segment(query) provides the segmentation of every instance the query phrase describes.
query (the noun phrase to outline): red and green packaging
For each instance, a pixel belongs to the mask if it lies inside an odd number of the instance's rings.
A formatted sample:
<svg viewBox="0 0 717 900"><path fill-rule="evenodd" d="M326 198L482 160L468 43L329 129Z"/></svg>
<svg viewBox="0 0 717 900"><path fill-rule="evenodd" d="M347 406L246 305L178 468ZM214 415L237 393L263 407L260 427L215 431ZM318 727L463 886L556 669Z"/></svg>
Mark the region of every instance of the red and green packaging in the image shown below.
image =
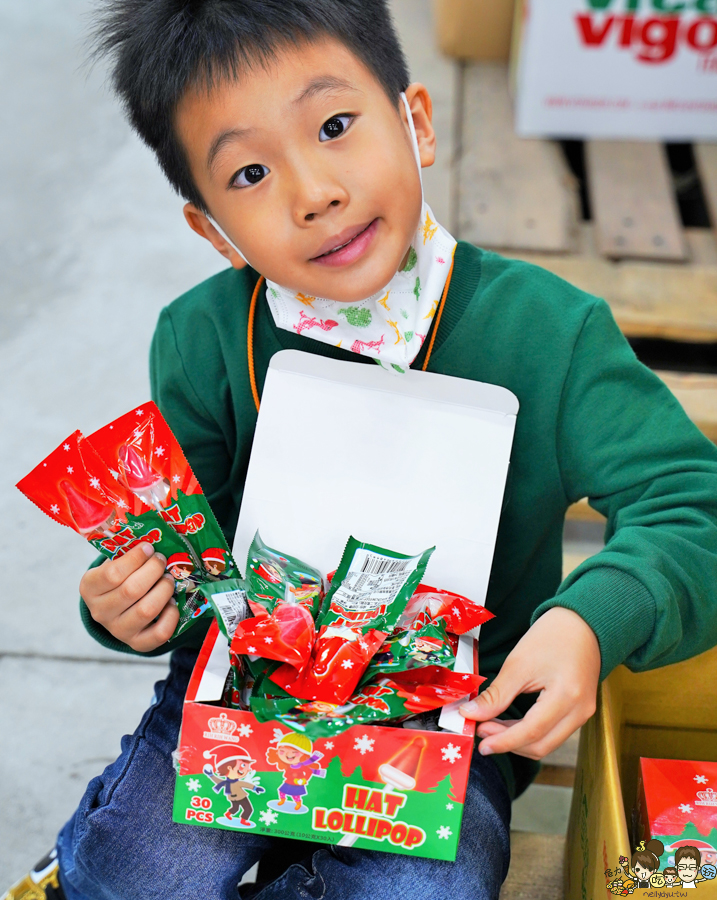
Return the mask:
<svg viewBox="0 0 717 900"><path fill-rule="evenodd" d="M317 615L323 595L323 587L321 573L313 567L291 556L282 554L264 544L258 530L248 552L246 579L249 602L255 617L270 614L278 603L298 604L308 610L314 619Z"/></svg>
<svg viewBox="0 0 717 900"><path fill-rule="evenodd" d="M251 618L239 623L233 636L231 647L233 652L283 662L297 670L303 669L311 657L315 634L315 625L311 614L304 606L297 603L281 603L276 605L272 614L268 616Z"/></svg>
<svg viewBox="0 0 717 900"><path fill-rule="evenodd" d="M429 665L440 665L452 670L455 664L457 644L457 639L448 635L444 621L439 619L434 623L429 623L419 630L396 631L386 639L372 658L363 679L368 680L378 674L390 674Z"/></svg>
<svg viewBox="0 0 717 900"><path fill-rule="evenodd" d="M446 630L454 635L461 635L466 633L494 617L484 606L457 594L425 585L419 584L398 622L398 629L422 630L427 624L441 620L445 622Z"/></svg>
<svg viewBox="0 0 717 900"><path fill-rule="evenodd" d="M270 678L296 698L342 704L350 698L371 659L393 628L421 579L434 547L414 557L401 554L358 541L351 536L324 601L317 624L320 629L309 664L300 672L283 665Z"/></svg>
<svg viewBox="0 0 717 900"><path fill-rule="evenodd" d="M127 552L140 541L146 541L167 558L167 570L175 579L174 593L180 616L174 636L181 634L203 615L211 611L211 604L198 591L199 585L238 574L227 544L212 512L174 436L154 403L150 402L123 416L86 438L77 430L17 485L22 492L52 518L80 533L108 558L115 558Z"/></svg>
<svg viewBox="0 0 717 900"><path fill-rule="evenodd" d="M238 578L204 583L197 590L210 605L218 622L219 629L230 642L238 625L251 614L250 613L244 581Z"/></svg>

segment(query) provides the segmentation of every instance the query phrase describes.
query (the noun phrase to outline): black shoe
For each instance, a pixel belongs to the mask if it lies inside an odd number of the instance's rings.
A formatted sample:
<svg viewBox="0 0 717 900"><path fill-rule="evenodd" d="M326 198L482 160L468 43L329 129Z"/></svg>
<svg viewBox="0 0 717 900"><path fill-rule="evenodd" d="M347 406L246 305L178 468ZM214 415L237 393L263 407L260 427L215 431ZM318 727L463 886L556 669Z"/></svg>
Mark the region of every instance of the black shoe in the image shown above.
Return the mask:
<svg viewBox="0 0 717 900"><path fill-rule="evenodd" d="M59 867L56 850L54 849L43 858L25 877L11 888L0 900L67 900L59 882Z"/></svg>

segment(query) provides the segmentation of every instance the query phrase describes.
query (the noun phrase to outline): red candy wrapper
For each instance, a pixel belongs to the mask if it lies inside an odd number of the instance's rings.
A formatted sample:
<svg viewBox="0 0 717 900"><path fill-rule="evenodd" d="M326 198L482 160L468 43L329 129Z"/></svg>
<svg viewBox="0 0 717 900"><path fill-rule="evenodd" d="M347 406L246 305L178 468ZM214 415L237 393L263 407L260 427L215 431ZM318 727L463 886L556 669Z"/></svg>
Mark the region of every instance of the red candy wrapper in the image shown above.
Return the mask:
<svg viewBox="0 0 717 900"><path fill-rule="evenodd" d="M18 488L50 517L80 533L104 555L112 559L123 554L141 541L149 542L167 558L167 570L175 579L175 595L180 617L174 636L180 634L211 609L209 602L196 590L200 584L238 575L227 544L205 497L174 436L154 403L150 402L123 416L86 438L77 430L19 483Z"/></svg>
<svg viewBox="0 0 717 900"><path fill-rule="evenodd" d="M405 610L398 622L397 629L417 631L438 620L444 620L447 631L457 635L465 634L495 616L483 606L460 595L420 584L406 606Z"/></svg>
<svg viewBox="0 0 717 900"><path fill-rule="evenodd" d="M372 629L363 634L355 629L329 626L324 628L317 641L309 664L299 673L290 666L282 666L270 676L272 680L294 697L341 704L346 702L354 691L362 674L366 669L373 655L383 642L386 633Z"/></svg>
<svg viewBox="0 0 717 900"><path fill-rule="evenodd" d="M277 604L272 615L247 619L238 624L231 642L231 650L236 653L284 662L294 669L302 670L310 659L315 636L315 625L310 612L301 604Z"/></svg>
<svg viewBox="0 0 717 900"><path fill-rule="evenodd" d="M397 689L399 697L404 698L406 710L417 713L422 713L461 699L474 692L486 678L479 675L467 673L456 673L440 666L425 666L420 668L391 675L390 684Z"/></svg>

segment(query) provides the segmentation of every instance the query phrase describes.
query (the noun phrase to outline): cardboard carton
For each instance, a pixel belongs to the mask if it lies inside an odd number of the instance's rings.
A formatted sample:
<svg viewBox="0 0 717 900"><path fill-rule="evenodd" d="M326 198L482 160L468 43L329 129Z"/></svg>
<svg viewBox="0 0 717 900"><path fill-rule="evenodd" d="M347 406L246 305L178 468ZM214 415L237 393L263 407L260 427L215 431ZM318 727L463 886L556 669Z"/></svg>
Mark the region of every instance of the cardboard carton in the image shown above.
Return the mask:
<svg viewBox="0 0 717 900"><path fill-rule="evenodd" d="M704 0L682 0L673 3L662 0L522 0L523 12L516 17L520 25L520 39L516 41L517 63L516 129L521 136L536 136L652 140L714 140L717 136L717 6Z"/></svg>
<svg viewBox="0 0 717 900"><path fill-rule="evenodd" d="M263 391L233 551L241 566L257 529L267 544L303 559L326 573L336 568L349 535L403 553L416 553L435 545L425 582L484 603L490 574L518 408L517 398L503 387L413 370L397 377L374 365L338 361L297 351L282 351L272 358ZM279 721L261 725L251 713L218 708L229 665L226 641L214 627L208 636L185 702L175 803L175 821L208 827L253 829L265 833L450 860L455 859L474 733L457 710L461 700L441 710L440 732L419 732L406 728L354 726L342 734L313 742L310 752L322 754L305 776L306 793L289 791L283 804L278 792L285 779L272 751L283 740L306 744ZM218 788L203 767L232 756L231 746L240 747L265 793L242 787L232 811L224 788ZM460 638L454 671L477 672L476 631Z"/></svg>
<svg viewBox="0 0 717 900"><path fill-rule="evenodd" d="M620 856L631 858L632 851L628 823L636 795L640 757L686 757L717 762L717 647L693 659L643 673L632 673L623 666L618 667L600 686L596 714L582 727L577 768L566 843L565 894L567 900L610 897L605 872L616 868ZM697 885L705 897L717 896L717 882ZM660 860L661 868L668 864L667 852Z"/></svg>
<svg viewBox="0 0 717 900"><path fill-rule="evenodd" d="M445 54L455 58L474 61L496 61L507 60L509 55L513 17L514 0L434 0L434 17L440 49Z"/></svg>
<svg viewBox="0 0 717 900"><path fill-rule="evenodd" d="M635 812L633 844L655 838L662 840L668 859L661 858L664 865L674 865L674 853L679 846L690 845L697 847L701 855L701 864L717 865L717 762L669 759L640 758Z"/></svg>
<svg viewBox="0 0 717 900"><path fill-rule="evenodd" d="M447 860L455 860L474 738L474 722L464 722L463 734L377 726L355 726L338 735L314 740L295 735L280 720L261 724L251 713L218 706L229 667L227 640L213 623L198 659L184 703L173 818L177 823L258 833ZM232 755L251 760L244 803L231 816L232 799L210 769ZM277 755L282 737L302 741L306 751L317 757L313 771L300 771L303 793L282 795L281 789L296 772Z"/></svg>

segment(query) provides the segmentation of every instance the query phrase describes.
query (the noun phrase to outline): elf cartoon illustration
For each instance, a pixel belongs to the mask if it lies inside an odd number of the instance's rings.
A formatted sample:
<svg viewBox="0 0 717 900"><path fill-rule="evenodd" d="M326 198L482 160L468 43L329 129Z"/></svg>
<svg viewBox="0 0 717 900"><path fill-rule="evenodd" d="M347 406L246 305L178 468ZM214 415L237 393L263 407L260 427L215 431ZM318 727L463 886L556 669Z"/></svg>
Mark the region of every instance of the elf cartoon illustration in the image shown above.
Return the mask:
<svg viewBox="0 0 717 900"><path fill-rule="evenodd" d="M220 548L209 548L202 553L201 556L204 567L209 574L215 576L219 576L226 570L227 566L226 556L227 551Z"/></svg>
<svg viewBox="0 0 717 900"><path fill-rule="evenodd" d="M269 747L265 755L268 763L283 772L284 781L278 789L279 801L270 801L267 805L274 809L292 813L301 813L308 812L308 808L303 804L303 798L307 793L307 784L313 776L324 778L327 771L318 764L323 755L319 752L314 752L311 740L303 734L289 732L278 740L276 747ZM293 800L293 807L284 808L288 798Z"/></svg>
<svg viewBox="0 0 717 900"><path fill-rule="evenodd" d="M187 607L193 610L193 617L200 615L209 605L208 601L201 604L196 590L200 579L194 575L194 565L188 553L178 552L169 556L166 566L166 571L174 577L176 590L185 592Z"/></svg>
<svg viewBox="0 0 717 900"><path fill-rule="evenodd" d="M215 821L221 824L227 824L235 827L252 828L256 825L250 819L254 808L247 793L251 791L259 795L266 791L258 784L257 777L251 769L255 761L242 747L229 744L223 744L203 752L204 758L213 761L204 766L203 772L214 784L214 791L218 793L223 791L230 804L226 813ZM240 810L239 822L233 819Z"/></svg>
<svg viewBox="0 0 717 900"><path fill-rule="evenodd" d="M439 663L443 660L440 652L443 647L444 643L440 638L427 636L415 640L409 654L412 658L408 668L429 665L433 663Z"/></svg>

